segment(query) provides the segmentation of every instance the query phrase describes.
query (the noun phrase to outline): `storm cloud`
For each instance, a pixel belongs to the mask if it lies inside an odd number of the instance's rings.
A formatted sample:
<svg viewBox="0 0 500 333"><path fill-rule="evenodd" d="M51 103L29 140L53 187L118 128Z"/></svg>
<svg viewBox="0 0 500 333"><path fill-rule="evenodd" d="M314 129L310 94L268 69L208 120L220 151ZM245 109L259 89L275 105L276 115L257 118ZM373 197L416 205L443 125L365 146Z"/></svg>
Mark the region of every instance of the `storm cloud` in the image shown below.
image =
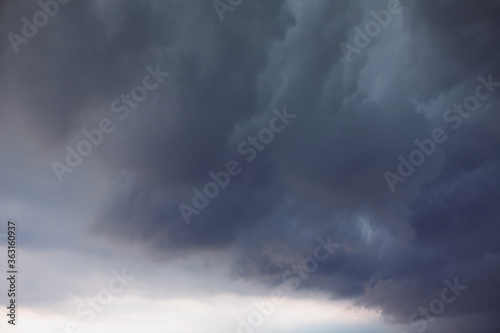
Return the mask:
<svg viewBox="0 0 500 333"><path fill-rule="evenodd" d="M160 265L187 256L213 252L230 258L229 278L271 286L283 284L283 275L312 255L319 236L340 244L339 250L299 285L298 289L326 293L332 301L350 301L356 307L379 310L383 320L392 325L409 325L410 316L439 296L448 279L468 286L436 321L427 321L426 332L497 332L500 307L499 270L500 162L499 108L500 94L500 3L495 0L478 2L441 0L401 1L401 14L392 14L389 23L347 62L341 43L355 44L356 33L374 19L371 11L379 12L398 2L384 1L354 1L244 0L220 20L212 1L95 1L69 2L16 53L6 37L0 47L0 120L18 124L37 145L31 158L59 195L78 192L87 177L103 174L110 184L103 191L84 231L85 237L108 242L121 249L133 244ZM59 185L50 164L54 161L65 163L67 145L75 148L83 130L95 129L102 118L110 118L117 127ZM121 121L110 105L141 83L148 66L170 73L126 119ZM37 3L2 2L0 34L21 33L23 15L29 18L40 8ZM419 149L414 140L432 139L433 130L441 128L447 139L435 144L432 154L421 154L425 160L408 176L400 176L401 156L410 163L410 153ZM268 128L277 111L295 116L266 144L253 147L255 158L242 153L241 144ZM233 159L243 169L213 199L202 193L205 185ZM453 108L477 94L478 84L485 97L472 112L465 104L460 113ZM178 206L184 203L198 210L187 225ZM11 184L8 175L16 166L2 163L3 184ZM195 208L196 188L208 202L205 209ZM387 171L401 178L391 187L385 175Z"/></svg>

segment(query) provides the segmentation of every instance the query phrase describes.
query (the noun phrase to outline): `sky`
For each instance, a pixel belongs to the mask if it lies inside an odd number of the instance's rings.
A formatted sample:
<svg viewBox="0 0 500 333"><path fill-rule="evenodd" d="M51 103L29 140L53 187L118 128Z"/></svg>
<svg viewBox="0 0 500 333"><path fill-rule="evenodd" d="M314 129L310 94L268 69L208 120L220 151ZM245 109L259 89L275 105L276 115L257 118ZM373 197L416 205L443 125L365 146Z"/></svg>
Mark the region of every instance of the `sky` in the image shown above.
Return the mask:
<svg viewBox="0 0 500 333"><path fill-rule="evenodd" d="M214 0L0 0L0 276L1 332L80 333L122 332L175 333L332 333L499 332L500 298L500 113L500 0L453 0ZM9 230L15 232L15 296L9 296L12 287L8 265Z"/></svg>

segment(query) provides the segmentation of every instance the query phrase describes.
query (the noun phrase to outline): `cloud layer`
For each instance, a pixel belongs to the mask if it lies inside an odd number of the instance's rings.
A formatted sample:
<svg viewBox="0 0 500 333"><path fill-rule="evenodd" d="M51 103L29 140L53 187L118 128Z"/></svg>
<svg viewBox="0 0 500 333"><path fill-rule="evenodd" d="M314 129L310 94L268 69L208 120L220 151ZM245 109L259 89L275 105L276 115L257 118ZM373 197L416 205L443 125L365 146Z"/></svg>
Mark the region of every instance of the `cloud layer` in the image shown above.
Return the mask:
<svg viewBox="0 0 500 333"><path fill-rule="evenodd" d="M102 117L112 118L117 127L72 174L66 174L58 192L75 191L84 181L78 173L110 175L111 183L100 200L87 234L119 244L147 244L148 251L161 261L209 251L231 254L232 277L273 285L281 283L282 274L312 254L317 238L330 236L342 249L301 284L300 288L329 292L332 299L348 299L360 306L381 310L386 321L407 324L409 316L438 296L445 280L457 279L469 287L443 314L441 324L429 325L427 332L477 330L494 333L500 328L494 321L500 309L498 233L500 166L498 123L499 87L493 85L489 95L474 112L448 113L463 118L458 129L443 115L476 91L479 76L500 82L498 1L403 1L402 11L347 64L339 44L354 42L356 27L363 29L372 18L369 12L387 9L387 1L246 1L225 14L222 23L210 1L102 1L70 2L16 54L6 37L1 43L0 119L16 122L38 142L34 160L46 162L46 172L58 186L49 164L55 159L64 163L66 145L74 146L82 137L81 130L95 128ZM230 160L236 160L243 170L186 225L178 206L181 202L193 206L193 188L201 189L212 180L208 173L223 171ZM159 67L170 74L123 122L111 108L112 102L142 82L146 66ZM393 193L384 176L387 170L397 175L400 155L407 159L417 147L414 141L430 138L435 128L442 128L448 138L403 182L397 182ZM268 126L274 110L285 110L296 117L248 162L238 146ZM40 10L35 3L24 6L3 1L1 34L22 31L21 18ZM6 163L3 176L15 167Z"/></svg>

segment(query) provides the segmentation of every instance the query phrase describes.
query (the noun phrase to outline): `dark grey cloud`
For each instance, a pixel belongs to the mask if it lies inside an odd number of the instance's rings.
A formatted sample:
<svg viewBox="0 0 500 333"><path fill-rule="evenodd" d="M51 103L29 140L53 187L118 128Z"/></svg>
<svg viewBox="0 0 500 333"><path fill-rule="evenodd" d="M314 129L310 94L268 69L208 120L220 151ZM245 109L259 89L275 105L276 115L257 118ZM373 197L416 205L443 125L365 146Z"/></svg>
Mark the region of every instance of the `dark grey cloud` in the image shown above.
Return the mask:
<svg viewBox="0 0 500 333"><path fill-rule="evenodd" d="M343 246L335 256L318 266L317 271L301 284L300 288L331 292L332 298L350 299L360 306L382 309L385 319L405 324L410 314L439 295L444 280L456 277L470 287L427 331L455 330L462 333L482 320L485 332L496 332L495 315L499 312L498 265L499 167L498 90L455 132L441 118L446 109L474 93L479 74L500 81L498 1L403 1L404 11L348 64L344 64L340 43L352 40L354 26L364 27L370 11L386 9L388 2L316 1L275 1L245 1L220 21L210 1L185 2L177 1L95 1L70 3L16 55L4 38L2 44L2 98L26 117L26 126L45 143L47 151L62 150L86 126L92 126L99 117L113 116L109 109L110 102L139 83L147 66L159 65L171 74L96 151L105 164L105 171L113 175L113 183L88 233L122 245L131 242L154 244L148 251L169 258L211 250L232 251L234 277L279 285L283 274L313 252L317 237L330 236ZM407 156L416 147L413 140L428 138L435 127L444 127L449 137L406 182L397 185L397 192L391 192L382 174L397 168L399 155ZM193 189L210 181L209 172L222 170L230 159L237 160L244 170L186 226L178 208L180 202L191 204ZM238 153L238 144L268 124L274 107L297 116L251 163ZM0 34L20 29L20 18L36 10L36 4L24 6L7 3ZM14 112L2 107L0 116ZM417 113L420 104L429 109Z"/></svg>

